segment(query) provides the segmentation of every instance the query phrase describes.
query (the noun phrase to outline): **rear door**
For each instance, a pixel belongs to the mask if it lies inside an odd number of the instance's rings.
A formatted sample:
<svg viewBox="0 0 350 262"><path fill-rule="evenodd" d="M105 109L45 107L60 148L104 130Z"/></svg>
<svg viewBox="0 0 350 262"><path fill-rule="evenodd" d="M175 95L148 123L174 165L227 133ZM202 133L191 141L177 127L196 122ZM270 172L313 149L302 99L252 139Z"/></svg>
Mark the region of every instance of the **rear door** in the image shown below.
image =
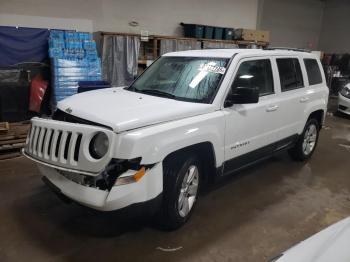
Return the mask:
<svg viewBox="0 0 350 262"><path fill-rule="evenodd" d="M284 146L283 140L288 144L288 139L293 140L300 131L300 127L304 119L304 111L309 100L306 90L305 84L306 82L304 78L305 72L302 71L306 70L301 66L302 60L298 56L292 57L274 57L274 65L278 74L278 83L280 92L279 97L279 107L278 112L276 115L277 132L278 140L282 142L282 146Z"/></svg>
<svg viewBox="0 0 350 262"><path fill-rule="evenodd" d="M326 85L325 79L321 62L317 58L310 56L303 58L306 74L306 78L308 83L306 97L307 95L308 100L306 104L308 107L306 110L306 114L304 117L304 123L307 116L308 118L308 114L312 112L312 107L316 105L320 106L322 103L324 107L325 112L327 108L328 96L329 91ZM303 128L304 126L300 127Z"/></svg>

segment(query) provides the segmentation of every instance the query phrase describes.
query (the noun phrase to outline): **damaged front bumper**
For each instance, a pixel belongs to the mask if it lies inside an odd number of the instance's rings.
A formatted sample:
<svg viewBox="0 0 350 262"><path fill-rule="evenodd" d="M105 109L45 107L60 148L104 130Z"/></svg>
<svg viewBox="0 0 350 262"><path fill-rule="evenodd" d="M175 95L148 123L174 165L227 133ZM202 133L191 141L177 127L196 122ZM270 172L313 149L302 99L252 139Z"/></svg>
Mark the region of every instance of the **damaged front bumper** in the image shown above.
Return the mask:
<svg viewBox="0 0 350 262"><path fill-rule="evenodd" d="M74 171L60 168L59 169L33 158L23 153L28 157L37 162L40 173L47 179L56 193L62 194L66 197L83 205L101 211L109 211L118 210L136 204L140 204L148 202L160 196L163 188L162 163L158 163L149 168L145 169L143 176L136 181L129 183L117 183L118 179L122 180L126 178L133 177L138 171L129 169L119 175L117 180L112 183L114 183L111 187L101 186L98 184L86 183L83 178L89 177L89 174L79 174L75 169ZM90 178L95 178L91 176Z"/></svg>

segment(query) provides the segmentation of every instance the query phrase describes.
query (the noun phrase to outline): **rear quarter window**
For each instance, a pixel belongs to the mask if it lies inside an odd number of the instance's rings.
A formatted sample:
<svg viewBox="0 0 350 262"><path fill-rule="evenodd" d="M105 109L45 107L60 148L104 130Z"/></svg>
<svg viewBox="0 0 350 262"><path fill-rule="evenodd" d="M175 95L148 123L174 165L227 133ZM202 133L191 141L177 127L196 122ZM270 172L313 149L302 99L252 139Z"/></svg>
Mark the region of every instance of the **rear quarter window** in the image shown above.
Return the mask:
<svg viewBox="0 0 350 262"><path fill-rule="evenodd" d="M322 83L322 78L320 68L318 63L316 59L304 59L305 67L307 72L309 83L309 85L314 85Z"/></svg>

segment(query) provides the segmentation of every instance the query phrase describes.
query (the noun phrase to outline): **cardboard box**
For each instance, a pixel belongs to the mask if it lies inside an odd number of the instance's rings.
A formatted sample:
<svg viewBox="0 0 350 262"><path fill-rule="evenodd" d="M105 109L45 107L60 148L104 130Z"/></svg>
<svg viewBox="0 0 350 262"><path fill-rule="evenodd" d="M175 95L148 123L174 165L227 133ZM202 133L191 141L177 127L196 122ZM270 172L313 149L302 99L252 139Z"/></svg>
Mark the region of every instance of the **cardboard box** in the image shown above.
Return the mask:
<svg viewBox="0 0 350 262"><path fill-rule="evenodd" d="M250 41L256 41L257 36L257 32L256 30L248 29L242 29L242 33L241 37L243 40Z"/></svg>
<svg viewBox="0 0 350 262"><path fill-rule="evenodd" d="M256 41L263 42L270 42L270 32L268 31L256 31L257 37L256 36Z"/></svg>
<svg viewBox="0 0 350 262"><path fill-rule="evenodd" d="M267 31L248 29L236 29L235 32L235 39L239 40L264 42L269 42L270 40L270 33L271 32Z"/></svg>
<svg viewBox="0 0 350 262"><path fill-rule="evenodd" d="M316 55L322 60L324 57L324 52L322 51L311 51L312 53Z"/></svg>

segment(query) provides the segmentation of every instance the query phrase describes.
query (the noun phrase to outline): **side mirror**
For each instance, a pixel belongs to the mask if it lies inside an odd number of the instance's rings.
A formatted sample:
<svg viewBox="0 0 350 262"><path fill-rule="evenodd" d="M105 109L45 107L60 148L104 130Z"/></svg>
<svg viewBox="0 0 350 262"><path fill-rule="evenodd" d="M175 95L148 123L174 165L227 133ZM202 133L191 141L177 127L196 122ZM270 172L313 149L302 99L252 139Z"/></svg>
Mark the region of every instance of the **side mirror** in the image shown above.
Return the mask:
<svg viewBox="0 0 350 262"><path fill-rule="evenodd" d="M227 97L224 106L226 107L230 107L235 104L243 104L258 103L259 99L259 90L257 87L253 88L245 87L239 87L235 88L234 92L230 92Z"/></svg>

